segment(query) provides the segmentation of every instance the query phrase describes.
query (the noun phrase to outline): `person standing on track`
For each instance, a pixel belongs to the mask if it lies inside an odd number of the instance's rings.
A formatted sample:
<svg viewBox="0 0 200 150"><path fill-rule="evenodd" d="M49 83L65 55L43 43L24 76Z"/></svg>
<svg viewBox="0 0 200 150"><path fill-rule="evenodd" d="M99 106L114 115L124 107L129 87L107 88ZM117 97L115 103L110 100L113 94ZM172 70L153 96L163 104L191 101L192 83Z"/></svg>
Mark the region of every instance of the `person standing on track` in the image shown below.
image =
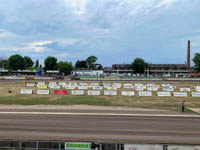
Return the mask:
<svg viewBox="0 0 200 150"><path fill-rule="evenodd" d="M185 100L183 100L182 103L182 112L186 111L185 110Z"/></svg>

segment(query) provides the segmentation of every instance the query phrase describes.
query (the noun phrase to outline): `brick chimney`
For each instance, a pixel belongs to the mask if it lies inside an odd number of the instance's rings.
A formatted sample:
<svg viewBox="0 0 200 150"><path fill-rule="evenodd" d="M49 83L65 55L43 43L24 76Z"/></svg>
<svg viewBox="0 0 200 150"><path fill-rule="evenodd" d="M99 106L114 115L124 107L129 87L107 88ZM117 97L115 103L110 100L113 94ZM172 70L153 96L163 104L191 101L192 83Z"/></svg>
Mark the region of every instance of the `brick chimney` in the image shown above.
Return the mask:
<svg viewBox="0 0 200 150"><path fill-rule="evenodd" d="M187 65L189 71L190 69L190 40L188 40L187 54Z"/></svg>

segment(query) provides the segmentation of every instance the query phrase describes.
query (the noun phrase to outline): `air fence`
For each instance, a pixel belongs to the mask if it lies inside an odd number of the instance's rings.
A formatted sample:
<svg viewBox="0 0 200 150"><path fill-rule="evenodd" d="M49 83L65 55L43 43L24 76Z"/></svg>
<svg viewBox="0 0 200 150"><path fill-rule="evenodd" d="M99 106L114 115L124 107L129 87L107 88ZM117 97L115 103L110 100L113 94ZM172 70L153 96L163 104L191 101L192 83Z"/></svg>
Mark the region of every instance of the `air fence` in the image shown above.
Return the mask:
<svg viewBox="0 0 200 150"><path fill-rule="evenodd" d="M10 141L4 140L0 140L0 150L200 150L200 144L198 145L185 145L165 144L143 144L117 143L106 143L86 142L75 142L55 141L22 141L8 140Z"/></svg>

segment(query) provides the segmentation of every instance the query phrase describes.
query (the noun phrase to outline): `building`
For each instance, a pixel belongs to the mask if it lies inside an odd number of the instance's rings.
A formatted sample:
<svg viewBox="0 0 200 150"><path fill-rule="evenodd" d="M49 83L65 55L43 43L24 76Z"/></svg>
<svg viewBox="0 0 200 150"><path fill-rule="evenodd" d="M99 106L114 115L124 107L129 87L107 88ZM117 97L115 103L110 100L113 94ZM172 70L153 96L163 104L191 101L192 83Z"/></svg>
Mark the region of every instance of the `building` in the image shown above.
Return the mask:
<svg viewBox="0 0 200 150"><path fill-rule="evenodd" d="M149 65L145 70L144 74L147 76L154 76L167 77L171 77L186 76L191 72L190 59L190 41L188 41L187 52L187 63L185 64L149 64ZM114 74L118 75L123 74L133 75L134 73L134 72L131 68L131 64L113 64L112 67L105 67L104 69L104 73L107 74Z"/></svg>

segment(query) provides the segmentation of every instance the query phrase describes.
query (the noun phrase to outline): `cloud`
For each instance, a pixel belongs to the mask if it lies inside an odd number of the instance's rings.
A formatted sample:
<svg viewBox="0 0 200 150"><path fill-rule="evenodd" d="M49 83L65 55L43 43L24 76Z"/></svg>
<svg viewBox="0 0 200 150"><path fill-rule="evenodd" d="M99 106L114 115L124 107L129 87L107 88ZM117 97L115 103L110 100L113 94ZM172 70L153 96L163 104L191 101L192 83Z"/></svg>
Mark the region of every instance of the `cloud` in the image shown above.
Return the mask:
<svg viewBox="0 0 200 150"><path fill-rule="evenodd" d="M0 29L0 38L6 38L15 37L18 36L6 30L2 29Z"/></svg>
<svg viewBox="0 0 200 150"><path fill-rule="evenodd" d="M166 6L177 1L178 0L160 0L162 1L158 3L156 7L158 8L161 7Z"/></svg>

